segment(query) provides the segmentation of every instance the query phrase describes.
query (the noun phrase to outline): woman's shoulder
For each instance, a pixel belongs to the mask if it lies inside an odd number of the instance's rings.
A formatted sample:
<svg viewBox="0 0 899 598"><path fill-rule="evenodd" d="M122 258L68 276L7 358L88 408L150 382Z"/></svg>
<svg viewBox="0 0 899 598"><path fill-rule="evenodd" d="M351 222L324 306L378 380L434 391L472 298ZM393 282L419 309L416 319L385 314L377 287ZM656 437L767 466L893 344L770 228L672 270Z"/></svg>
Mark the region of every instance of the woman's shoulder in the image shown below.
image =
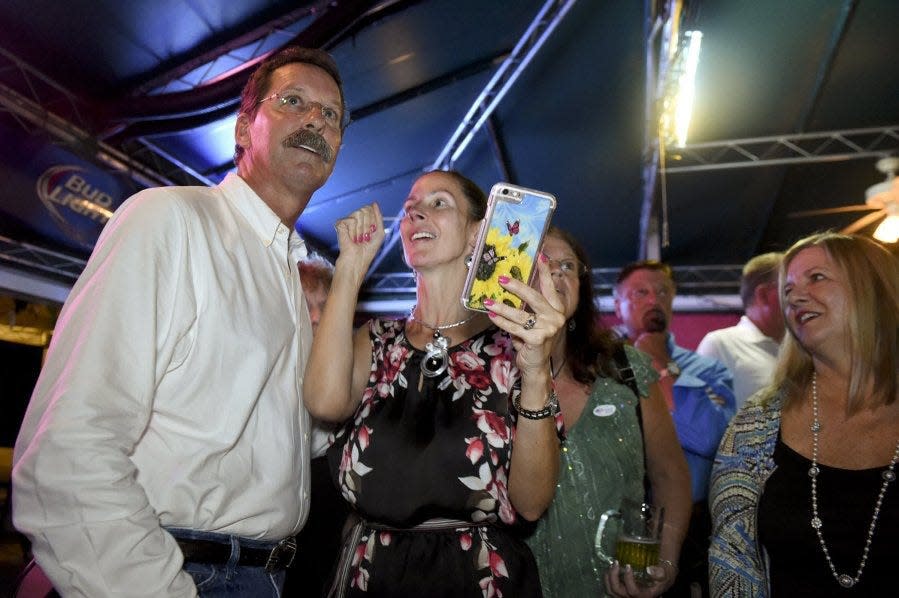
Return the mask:
<svg viewBox="0 0 899 598"><path fill-rule="evenodd" d="M388 341L398 337L404 331L407 320L402 316L382 316L373 318L367 322L370 337L374 340Z"/></svg>
<svg viewBox="0 0 899 598"><path fill-rule="evenodd" d="M735 425L769 424L773 421L779 421L784 399L781 391L769 388L764 388L751 395L734 417L733 421Z"/></svg>
<svg viewBox="0 0 899 598"><path fill-rule="evenodd" d="M623 343L623 349L632 367L651 368L651 358L645 353L633 346L627 343Z"/></svg>
<svg viewBox="0 0 899 598"><path fill-rule="evenodd" d="M625 343L623 347L629 363L634 372L640 394L640 398L649 396L649 385L659 380L659 375L652 366L651 358L645 353L629 344Z"/></svg>
<svg viewBox="0 0 899 598"><path fill-rule="evenodd" d="M738 412L731 421L719 447L718 458L742 456L757 460L772 453L780 426L783 397L778 391L764 390L753 395Z"/></svg>

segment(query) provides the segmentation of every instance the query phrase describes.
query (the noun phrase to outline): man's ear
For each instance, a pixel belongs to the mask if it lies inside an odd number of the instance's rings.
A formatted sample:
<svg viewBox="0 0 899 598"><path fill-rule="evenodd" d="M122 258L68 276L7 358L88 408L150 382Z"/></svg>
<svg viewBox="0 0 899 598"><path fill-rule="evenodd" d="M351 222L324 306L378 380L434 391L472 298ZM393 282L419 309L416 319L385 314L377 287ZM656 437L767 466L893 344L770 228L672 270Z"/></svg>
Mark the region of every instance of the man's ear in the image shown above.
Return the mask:
<svg viewBox="0 0 899 598"><path fill-rule="evenodd" d="M235 140L236 144L245 149L249 148L251 144L251 140L249 131L250 123L250 119L248 115L244 113L238 115L235 126Z"/></svg>
<svg viewBox="0 0 899 598"><path fill-rule="evenodd" d="M763 305L776 308L779 304L779 298L776 283L762 283L756 287L753 294L754 296L754 301L756 305Z"/></svg>
<svg viewBox="0 0 899 598"><path fill-rule="evenodd" d="M613 296L614 312L616 316L619 320L624 321L621 313L620 304L617 294L613 290Z"/></svg>

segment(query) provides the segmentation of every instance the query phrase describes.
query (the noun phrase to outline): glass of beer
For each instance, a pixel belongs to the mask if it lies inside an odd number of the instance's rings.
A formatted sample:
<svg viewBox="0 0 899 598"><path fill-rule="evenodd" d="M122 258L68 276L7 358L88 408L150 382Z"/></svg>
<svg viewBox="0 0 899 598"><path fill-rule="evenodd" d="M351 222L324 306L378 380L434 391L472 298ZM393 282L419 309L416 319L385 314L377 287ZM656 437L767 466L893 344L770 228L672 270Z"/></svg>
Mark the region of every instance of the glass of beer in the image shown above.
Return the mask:
<svg viewBox="0 0 899 598"><path fill-rule="evenodd" d="M647 567L657 565L659 561L661 536L663 525L663 508L647 504L623 499L620 509L607 511L601 516L595 540L595 548L599 557L610 566L617 559L621 567L631 565L635 579L639 582L650 583L651 579L646 572ZM614 545L614 551L610 550Z"/></svg>

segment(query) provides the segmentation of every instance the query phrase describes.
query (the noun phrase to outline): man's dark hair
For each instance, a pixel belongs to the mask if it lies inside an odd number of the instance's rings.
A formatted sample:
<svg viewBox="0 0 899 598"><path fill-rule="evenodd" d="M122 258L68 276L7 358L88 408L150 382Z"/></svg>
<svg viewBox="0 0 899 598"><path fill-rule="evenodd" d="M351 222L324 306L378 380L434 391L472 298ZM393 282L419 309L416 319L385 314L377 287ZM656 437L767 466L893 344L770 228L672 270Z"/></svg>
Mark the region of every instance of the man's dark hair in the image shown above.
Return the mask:
<svg viewBox="0 0 899 598"><path fill-rule="evenodd" d="M630 263L621 269L617 277L615 286L616 288L634 272L638 270L648 270L662 272L674 285L675 283L672 269L668 264L657 260L650 259Z"/></svg>
<svg viewBox="0 0 899 598"><path fill-rule="evenodd" d="M339 90L341 105L341 131L345 129L349 122L349 111L347 107L342 82L337 65L331 56L326 52L320 49L295 46L289 46L271 55L261 62L251 76L242 90L240 107L237 114L245 114L252 119L256 114L259 104L269 94L272 73L282 66L293 63L302 63L318 67L325 71L335 82ZM244 152L244 148L236 144L235 148L234 163L238 164Z"/></svg>

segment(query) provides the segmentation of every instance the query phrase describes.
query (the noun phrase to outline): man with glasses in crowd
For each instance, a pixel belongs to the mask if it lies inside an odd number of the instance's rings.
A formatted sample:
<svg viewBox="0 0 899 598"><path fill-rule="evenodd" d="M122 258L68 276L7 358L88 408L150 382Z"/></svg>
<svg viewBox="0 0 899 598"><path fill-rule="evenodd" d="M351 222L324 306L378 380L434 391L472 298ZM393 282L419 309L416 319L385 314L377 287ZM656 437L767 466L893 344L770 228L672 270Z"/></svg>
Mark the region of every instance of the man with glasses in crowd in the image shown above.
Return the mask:
<svg viewBox="0 0 899 598"><path fill-rule="evenodd" d="M262 62L243 89L235 133L237 170L216 187L173 187L144 190L128 200L109 221L61 314L15 448L13 480L15 525L31 539L34 556L62 596L197 596L277 596L308 509L309 420L301 396L305 366L311 342L311 326L296 264L307 252L294 224L310 199L331 175L348 118L337 64L323 51L292 47L277 52Z"/></svg>
<svg viewBox="0 0 899 598"><path fill-rule="evenodd" d="M669 328L672 319L675 285L671 268L666 264L652 259L627 265L619 273L614 291L615 312L622 324L620 330L633 345L650 356L660 378L659 382L673 418L678 436L690 469L692 497L694 504L690 525L681 553L679 574L674 586L666 591L666 596L691 596L691 586L696 584L704 596L708 595L708 576L707 559L711 524L708 508L708 494L710 470L720 440L735 409L732 376L725 366L717 361L676 345Z"/></svg>

